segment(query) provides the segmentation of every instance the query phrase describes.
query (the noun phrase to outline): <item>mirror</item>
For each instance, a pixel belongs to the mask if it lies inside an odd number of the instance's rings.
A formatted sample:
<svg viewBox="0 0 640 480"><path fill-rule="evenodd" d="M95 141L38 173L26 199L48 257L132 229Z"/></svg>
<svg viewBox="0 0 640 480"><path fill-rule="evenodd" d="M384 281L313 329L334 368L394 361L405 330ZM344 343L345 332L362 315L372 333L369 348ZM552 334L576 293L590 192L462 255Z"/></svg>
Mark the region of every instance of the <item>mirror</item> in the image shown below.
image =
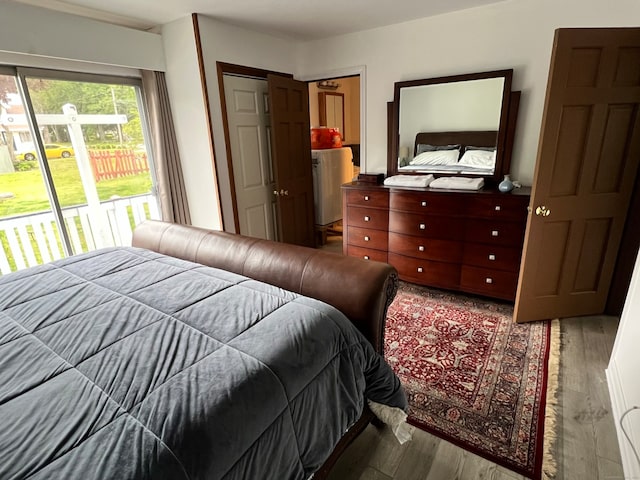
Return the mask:
<svg viewBox="0 0 640 480"><path fill-rule="evenodd" d="M337 127L343 141L345 139L344 116L344 94L336 92L318 92L319 103L319 117L320 125L328 127Z"/></svg>
<svg viewBox="0 0 640 480"><path fill-rule="evenodd" d="M396 82L394 92L393 133L388 175L419 173L430 173L449 176L453 175L476 176L497 180L508 170L515 120L514 104L517 109L517 101L512 101L511 83L513 70L505 70L410 81Z"/></svg>

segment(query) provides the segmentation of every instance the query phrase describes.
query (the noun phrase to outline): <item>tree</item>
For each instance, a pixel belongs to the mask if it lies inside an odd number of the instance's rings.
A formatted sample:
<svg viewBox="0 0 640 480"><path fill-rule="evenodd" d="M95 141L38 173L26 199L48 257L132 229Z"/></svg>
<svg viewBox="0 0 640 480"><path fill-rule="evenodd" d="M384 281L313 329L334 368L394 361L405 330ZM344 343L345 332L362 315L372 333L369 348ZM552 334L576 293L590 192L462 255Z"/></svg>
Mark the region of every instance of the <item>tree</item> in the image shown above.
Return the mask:
<svg viewBox="0 0 640 480"><path fill-rule="evenodd" d="M33 106L36 113L61 113L63 105L67 103L75 104L79 114L112 114L116 113L126 115L128 123L122 126L123 136L128 143L141 143L143 138L138 109L135 87L127 85L115 85L98 83L28 78L27 82L31 95ZM105 142L107 134L117 138L117 130L115 125L84 125L83 130L88 142ZM60 141L64 138L69 138L65 126L50 126L51 134Z"/></svg>

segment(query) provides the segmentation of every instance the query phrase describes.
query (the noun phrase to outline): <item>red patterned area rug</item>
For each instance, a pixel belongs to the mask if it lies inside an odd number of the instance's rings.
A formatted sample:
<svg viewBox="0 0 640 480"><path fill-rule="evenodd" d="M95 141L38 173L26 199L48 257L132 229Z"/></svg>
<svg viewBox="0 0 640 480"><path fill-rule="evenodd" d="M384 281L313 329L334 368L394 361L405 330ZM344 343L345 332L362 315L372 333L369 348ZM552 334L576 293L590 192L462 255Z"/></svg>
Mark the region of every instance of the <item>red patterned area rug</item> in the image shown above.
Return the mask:
<svg viewBox="0 0 640 480"><path fill-rule="evenodd" d="M403 382L409 401L409 422L414 425L534 480L541 478L547 382L547 367L551 340L551 322L516 324L512 322L513 305L401 283L398 293L388 312L385 336L385 357Z"/></svg>

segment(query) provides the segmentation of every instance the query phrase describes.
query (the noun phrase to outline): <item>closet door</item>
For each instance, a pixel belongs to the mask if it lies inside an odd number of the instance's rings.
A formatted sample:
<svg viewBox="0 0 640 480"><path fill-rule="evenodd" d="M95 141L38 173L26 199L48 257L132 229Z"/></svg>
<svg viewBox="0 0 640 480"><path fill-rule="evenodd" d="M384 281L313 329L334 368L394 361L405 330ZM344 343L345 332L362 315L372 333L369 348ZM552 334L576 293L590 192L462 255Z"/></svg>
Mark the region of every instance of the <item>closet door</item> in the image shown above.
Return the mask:
<svg viewBox="0 0 640 480"><path fill-rule="evenodd" d="M517 322L564 317L597 314L604 312L612 276L640 158L640 28L604 28L600 29L560 29L556 31L529 215L514 316Z"/></svg>

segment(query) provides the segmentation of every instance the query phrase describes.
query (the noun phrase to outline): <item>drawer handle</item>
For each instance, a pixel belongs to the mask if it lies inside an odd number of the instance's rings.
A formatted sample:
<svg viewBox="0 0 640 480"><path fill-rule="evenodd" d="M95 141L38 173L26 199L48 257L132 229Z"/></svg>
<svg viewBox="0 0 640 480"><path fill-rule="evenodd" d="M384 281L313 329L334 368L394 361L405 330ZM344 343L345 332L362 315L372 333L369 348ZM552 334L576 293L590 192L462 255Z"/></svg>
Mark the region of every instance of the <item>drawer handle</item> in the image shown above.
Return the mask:
<svg viewBox="0 0 640 480"><path fill-rule="evenodd" d="M491 261L495 261L496 259L496 258L495 254L490 254L489 253L488 258Z"/></svg>
<svg viewBox="0 0 640 480"><path fill-rule="evenodd" d="M501 211L501 207L500 205L496 205L495 207L495 211Z"/></svg>
<svg viewBox="0 0 640 480"><path fill-rule="evenodd" d="M426 228L426 224L422 223L420 224L419 225L419 229L421 230L425 230Z"/></svg>
<svg viewBox="0 0 640 480"><path fill-rule="evenodd" d="M499 235L499 231L497 230L492 230L491 232L491 236L496 237Z"/></svg>
<svg viewBox="0 0 640 480"><path fill-rule="evenodd" d="M365 222L369 222L370 221L370 217L368 216L364 216L364 220Z"/></svg>
<svg viewBox="0 0 640 480"><path fill-rule="evenodd" d="M367 260L371 259L370 258L368 255L364 255L364 259Z"/></svg>
<svg viewBox="0 0 640 480"><path fill-rule="evenodd" d="M370 237L369 236L365 236L364 239L364 241L370 241Z"/></svg>
<svg viewBox="0 0 640 480"><path fill-rule="evenodd" d="M419 273L423 273L423 267L417 267L417 272Z"/></svg>
<svg viewBox="0 0 640 480"><path fill-rule="evenodd" d="M427 201L421 201L421 205L422 207L426 207L427 205Z"/></svg>
<svg viewBox="0 0 640 480"><path fill-rule="evenodd" d="M365 201L369 201L370 197L367 195L365 195L364 198Z"/></svg>
<svg viewBox="0 0 640 480"><path fill-rule="evenodd" d="M421 246L418 246L418 251L422 252L425 251L425 247L423 245L419 245Z"/></svg>
<svg viewBox="0 0 640 480"><path fill-rule="evenodd" d="M487 284L491 284L493 283L493 279L489 277L488 276L485 280L486 285Z"/></svg>

